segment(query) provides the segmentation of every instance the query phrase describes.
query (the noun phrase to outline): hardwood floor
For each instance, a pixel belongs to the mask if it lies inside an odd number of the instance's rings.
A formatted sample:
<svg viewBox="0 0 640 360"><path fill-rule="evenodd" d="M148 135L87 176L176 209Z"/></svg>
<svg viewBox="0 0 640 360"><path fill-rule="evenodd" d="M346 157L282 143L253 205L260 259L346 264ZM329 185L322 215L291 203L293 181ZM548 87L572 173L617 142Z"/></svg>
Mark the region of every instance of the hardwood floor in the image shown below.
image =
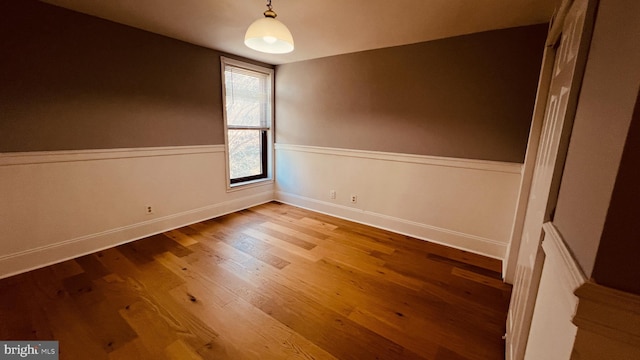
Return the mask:
<svg viewBox="0 0 640 360"><path fill-rule="evenodd" d="M0 280L0 340L59 340L61 359L394 359L467 360L504 359L502 337L511 288L501 282L499 261L274 202L144 239L16 276Z"/></svg>

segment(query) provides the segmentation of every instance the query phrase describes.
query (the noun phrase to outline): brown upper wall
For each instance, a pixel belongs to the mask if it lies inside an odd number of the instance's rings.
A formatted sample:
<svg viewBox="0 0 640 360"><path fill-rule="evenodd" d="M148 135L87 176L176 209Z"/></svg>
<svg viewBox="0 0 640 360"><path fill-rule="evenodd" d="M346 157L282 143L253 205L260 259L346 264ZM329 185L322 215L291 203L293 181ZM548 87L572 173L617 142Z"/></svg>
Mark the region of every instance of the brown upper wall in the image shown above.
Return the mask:
<svg viewBox="0 0 640 360"><path fill-rule="evenodd" d="M276 138L278 143L490 160L523 163L525 153L547 27L542 24L481 33L403 46L361 52L281 65L276 68Z"/></svg>
<svg viewBox="0 0 640 360"><path fill-rule="evenodd" d="M221 53L151 33L31 0L0 1L0 135L0 152L121 148L218 144L224 144L221 90L220 57Z"/></svg>
<svg viewBox="0 0 640 360"><path fill-rule="evenodd" d="M640 182L640 93L636 101L635 109L627 137L626 142L607 215L601 240L599 246L594 269L592 276L597 283L636 294L640 294L640 262L637 257L640 252L640 222L638 222L638 208L640 204L640 192L637 187Z"/></svg>

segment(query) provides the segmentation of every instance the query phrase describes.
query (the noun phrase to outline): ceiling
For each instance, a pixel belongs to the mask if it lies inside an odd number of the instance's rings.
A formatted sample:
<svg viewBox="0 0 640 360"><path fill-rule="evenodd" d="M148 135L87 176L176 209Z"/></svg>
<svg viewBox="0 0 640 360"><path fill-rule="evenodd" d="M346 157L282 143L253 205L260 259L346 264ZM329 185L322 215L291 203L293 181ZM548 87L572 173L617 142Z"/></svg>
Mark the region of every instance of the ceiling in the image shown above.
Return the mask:
<svg viewBox="0 0 640 360"><path fill-rule="evenodd" d="M43 0L45 2L202 46L273 64L280 64L352 52L413 43L490 30L548 22L559 0L323 0L273 0L272 5L278 15L278 19L288 26L294 37L295 49L292 53L281 55L264 54L245 47L243 43L244 33L251 22L261 17L266 7L266 0Z"/></svg>

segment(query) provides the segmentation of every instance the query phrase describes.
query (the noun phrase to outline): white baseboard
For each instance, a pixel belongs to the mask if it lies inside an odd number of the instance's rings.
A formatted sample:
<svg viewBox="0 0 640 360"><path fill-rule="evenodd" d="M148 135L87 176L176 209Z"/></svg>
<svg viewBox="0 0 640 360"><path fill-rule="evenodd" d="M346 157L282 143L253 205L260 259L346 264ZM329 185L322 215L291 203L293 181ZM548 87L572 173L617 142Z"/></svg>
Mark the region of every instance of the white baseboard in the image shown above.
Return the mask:
<svg viewBox="0 0 640 360"><path fill-rule="evenodd" d="M501 259L505 252L506 245L498 241L428 225L402 219L382 214L318 200L284 192L279 191L275 192L275 200L288 204L363 224L391 231L423 240L494 258Z"/></svg>
<svg viewBox="0 0 640 360"><path fill-rule="evenodd" d="M95 252L150 236L201 221L217 217L271 201L273 200L273 191L264 192L219 203L130 225L80 237L7 255L0 256L0 279Z"/></svg>

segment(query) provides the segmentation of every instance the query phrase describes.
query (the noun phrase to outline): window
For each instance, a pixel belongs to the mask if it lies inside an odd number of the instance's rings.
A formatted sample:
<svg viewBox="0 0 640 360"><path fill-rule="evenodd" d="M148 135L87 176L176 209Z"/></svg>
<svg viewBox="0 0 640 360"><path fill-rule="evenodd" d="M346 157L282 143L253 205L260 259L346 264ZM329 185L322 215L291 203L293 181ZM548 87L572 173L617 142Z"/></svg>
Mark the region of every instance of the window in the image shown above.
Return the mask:
<svg viewBox="0 0 640 360"><path fill-rule="evenodd" d="M273 70L244 63L223 57L222 61L224 90L223 95L229 187L271 178L271 128L273 109L273 98L272 94Z"/></svg>

